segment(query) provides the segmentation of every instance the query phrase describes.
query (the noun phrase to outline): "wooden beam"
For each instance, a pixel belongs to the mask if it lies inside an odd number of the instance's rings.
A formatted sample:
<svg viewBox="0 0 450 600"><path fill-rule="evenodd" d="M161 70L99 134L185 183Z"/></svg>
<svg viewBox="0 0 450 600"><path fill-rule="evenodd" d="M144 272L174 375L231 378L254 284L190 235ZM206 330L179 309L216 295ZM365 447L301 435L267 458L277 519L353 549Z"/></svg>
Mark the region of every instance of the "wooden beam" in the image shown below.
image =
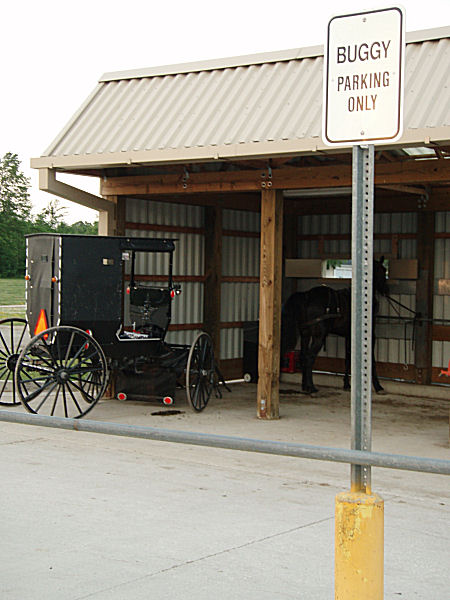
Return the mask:
<svg viewBox="0 0 450 600"><path fill-rule="evenodd" d="M450 326L446 325L434 325L432 331L433 341L443 341L450 342Z"/></svg>
<svg viewBox="0 0 450 600"><path fill-rule="evenodd" d="M117 197L116 220L116 235L121 236L125 236L126 222L126 204L127 200L123 197Z"/></svg>
<svg viewBox="0 0 450 600"><path fill-rule="evenodd" d="M144 200L151 200L173 204L179 204L201 206L220 206L223 208L245 211L259 212L260 208L260 192L244 192L230 194L208 193L194 194L181 194L159 195L155 198L153 195L139 194L127 194L126 197L131 197Z"/></svg>
<svg viewBox="0 0 450 600"><path fill-rule="evenodd" d="M279 419L279 383L280 349L281 296L282 274L283 199L282 192L272 189L263 189L261 197L260 299L258 368L259 374L257 394L257 417L263 419Z"/></svg>
<svg viewBox="0 0 450 600"><path fill-rule="evenodd" d="M221 298L222 258L222 209L219 207L205 207L204 211L205 251L205 268L204 297L204 329L212 338L215 356L218 362L220 358L220 332Z"/></svg>
<svg viewBox="0 0 450 600"><path fill-rule="evenodd" d="M375 213L381 213L404 212L416 212L420 206L420 210L429 212L438 211L446 211L450 210L450 188L446 187L435 187L431 190L429 199L424 203L420 197L416 195L381 195L378 191L379 187L375 189ZM285 215L338 214L351 214L351 198L350 197L332 197L314 198L310 197L300 198L290 198L286 200L285 207Z"/></svg>
<svg viewBox="0 0 450 600"><path fill-rule="evenodd" d="M188 195L198 193L209 193L256 191L266 188L285 189L297 189L350 186L352 182L351 165L343 165L300 167L286 167L269 171L265 170L222 171L191 173L187 179L180 174L166 174L147 176L131 176L109 178L101 183L101 192L102 196L119 195L137 195L146 196L170 194ZM375 185L398 184L428 184L440 182L450 183L450 169L446 160L422 160L391 163L377 163L375 171Z"/></svg>
<svg viewBox="0 0 450 600"><path fill-rule="evenodd" d="M434 213L428 213L418 212L417 252L418 262L418 277L416 287L416 310L426 320L419 324L416 330L415 353L415 362L417 383L430 385L432 373L432 323L426 319L432 319L433 315L434 258L434 247L435 217Z"/></svg>
<svg viewBox="0 0 450 600"><path fill-rule="evenodd" d="M165 225L151 223L129 222L125 222L125 228L130 230L145 231L155 231L169 233L190 233L194 234L203 235L205 231L203 227L189 227L183 226Z"/></svg>

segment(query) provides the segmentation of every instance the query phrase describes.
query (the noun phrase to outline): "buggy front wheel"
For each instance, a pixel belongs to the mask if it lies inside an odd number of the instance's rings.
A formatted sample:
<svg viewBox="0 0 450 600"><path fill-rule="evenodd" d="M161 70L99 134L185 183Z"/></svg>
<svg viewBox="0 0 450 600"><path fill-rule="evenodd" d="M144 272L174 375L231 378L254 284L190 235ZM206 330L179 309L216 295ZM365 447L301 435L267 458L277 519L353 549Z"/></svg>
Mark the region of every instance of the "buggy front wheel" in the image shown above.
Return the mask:
<svg viewBox="0 0 450 600"><path fill-rule="evenodd" d="M27 320L19 318L9 318L0 321L0 405L9 406L20 404L19 400L16 393L16 388L14 378L14 373L18 358L26 340ZM4 393L11 391L11 394Z"/></svg>
<svg viewBox="0 0 450 600"><path fill-rule="evenodd" d="M188 403L192 409L198 412L202 411L206 406L209 400L214 384L215 366L213 348L211 337L207 333L201 332L195 339L190 349L187 362L186 371L186 394Z"/></svg>
<svg viewBox="0 0 450 600"><path fill-rule="evenodd" d="M31 339L22 351L17 362L15 374L15 381L18 397L28 411L37 414L70 418L81 418L89 412L103 395L107 382L107 368L105 356L99 344L92 336L80 329L68 326L49 328Z"/></svg>

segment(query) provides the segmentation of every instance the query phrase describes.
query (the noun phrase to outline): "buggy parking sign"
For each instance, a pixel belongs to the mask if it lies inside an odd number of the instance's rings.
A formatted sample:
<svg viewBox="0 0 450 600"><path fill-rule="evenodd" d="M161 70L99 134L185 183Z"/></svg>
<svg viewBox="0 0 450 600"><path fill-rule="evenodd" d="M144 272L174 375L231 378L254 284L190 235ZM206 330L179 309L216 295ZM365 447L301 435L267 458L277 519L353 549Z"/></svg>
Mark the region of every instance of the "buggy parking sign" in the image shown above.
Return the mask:
<svg viewBox="0 0 450 600"><path fill-rule="evenodd" d="M323 140L327 145L344 146L367 143L374 144L397 140L402 134L404 39L404 28L405 16L402 8L394 7L333 17L329 20L324 69Z"/></svg>

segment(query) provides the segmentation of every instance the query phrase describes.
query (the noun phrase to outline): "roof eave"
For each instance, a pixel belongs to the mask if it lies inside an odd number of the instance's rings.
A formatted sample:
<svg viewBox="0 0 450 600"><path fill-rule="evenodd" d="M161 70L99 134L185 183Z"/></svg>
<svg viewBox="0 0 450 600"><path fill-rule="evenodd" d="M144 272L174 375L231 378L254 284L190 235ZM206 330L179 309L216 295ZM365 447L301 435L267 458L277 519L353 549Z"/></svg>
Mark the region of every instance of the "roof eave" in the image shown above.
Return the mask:
<svg viewBox="0 0 450 600"><path fill-rule="evenodd" d="M333 153L349 151L349 147L336 148L325 145L320 137L304 139L273 141L215 146L112 153L41 157L31 159L31 167L36 169L47 168L70 172L86 169L97 169L152 164L171 164L193 162L213 162L217 160L233 160L262 159L271 157L292 156L301 154L328 153ZM430 129L413 129L406 131L398 142L376 145L380 149L389 149L402 147L423 146L428 146L432 147L450 144L450 126Z"/></svg>

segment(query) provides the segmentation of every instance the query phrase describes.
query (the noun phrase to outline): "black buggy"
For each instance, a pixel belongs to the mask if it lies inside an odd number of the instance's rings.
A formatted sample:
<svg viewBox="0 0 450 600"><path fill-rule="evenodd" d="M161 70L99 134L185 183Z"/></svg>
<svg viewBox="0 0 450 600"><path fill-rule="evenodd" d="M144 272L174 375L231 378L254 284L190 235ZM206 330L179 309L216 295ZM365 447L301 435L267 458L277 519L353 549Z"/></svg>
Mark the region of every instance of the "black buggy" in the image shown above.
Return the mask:
<svg viewBox="0 0 450 600"><path fill-rule="evenodd" d="M27 319L6 319L0 323L0 403L6 405L22 403L31 413L79 418L88 413L106 392L121 399L159 400L170 406L179 390L185 390L188 403L196 412L205 409L214 388L220 396L219 384L224 382L215 363L211 338L207 333L199 332L191 345L170 344L165 341L172 314L172 302L180 292L180 287L173 282L173 256L176 240L126 237L36 234L27 236L27 260L26 289ZM153 275L136 276L136 264L152 269ZM9 382L13 389L12 397L4 393ZM31 337L30 341L25 341L27 328Z"/></svg>

